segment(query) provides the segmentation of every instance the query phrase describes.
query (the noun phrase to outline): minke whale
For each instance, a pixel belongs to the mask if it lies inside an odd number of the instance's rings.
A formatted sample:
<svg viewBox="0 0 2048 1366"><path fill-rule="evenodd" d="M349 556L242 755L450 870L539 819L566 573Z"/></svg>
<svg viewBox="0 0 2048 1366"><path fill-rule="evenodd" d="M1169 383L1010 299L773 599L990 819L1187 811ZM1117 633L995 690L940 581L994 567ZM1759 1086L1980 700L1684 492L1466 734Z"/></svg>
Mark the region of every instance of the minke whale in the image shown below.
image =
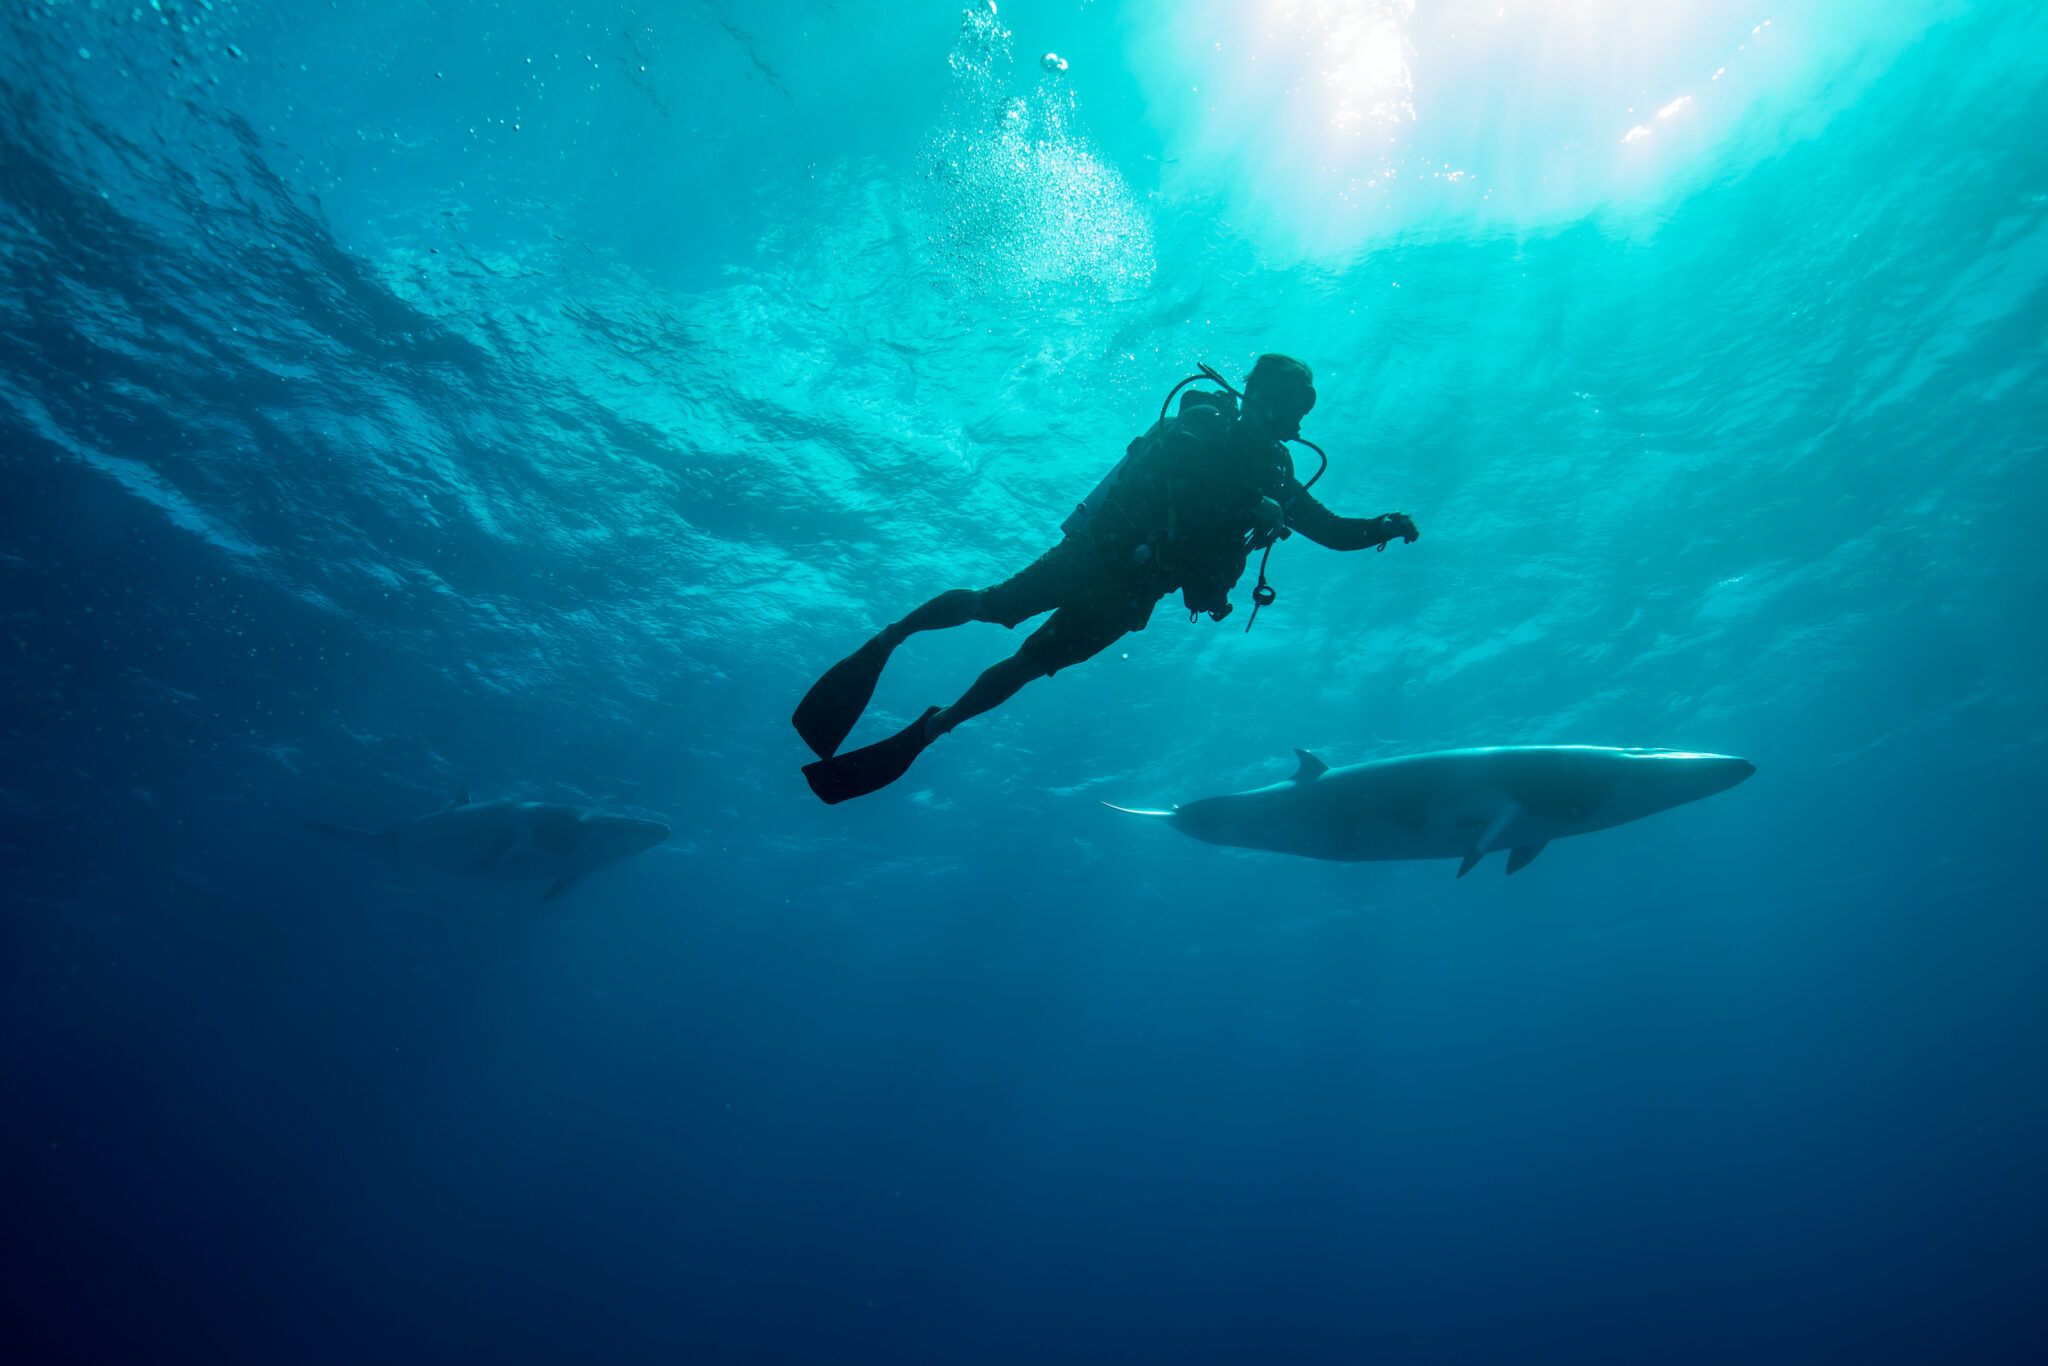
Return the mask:
<svg viewBox="0 0 2048 1366"><path fill-rule="evenodd" d="M1175 829L1205 842L1338 861L1458 859L1461 878L1490 852L1507 849L1506 872L1512 874L1527 866L1552 840L1609 828L1727 790L1756 772L1750 761L1731 756L1670 750L1564 746L1461 748L1332 768L1306 750L1297 750L1299 770L1288 780L1250 791L1198 800L1167 811L1112 809L1162 819Z"/></svg>
<svg viewBox="0 0 2048 1366"><path fill-rule="evenodd" d="M419 867L496 879L550 881L542 900L554 900L585 874L613 865L661 843L670 833L669 826L574 805L505 801L471 802L465 791L448 807L374 832L308 822L307 827L398 866Z"/></svg>

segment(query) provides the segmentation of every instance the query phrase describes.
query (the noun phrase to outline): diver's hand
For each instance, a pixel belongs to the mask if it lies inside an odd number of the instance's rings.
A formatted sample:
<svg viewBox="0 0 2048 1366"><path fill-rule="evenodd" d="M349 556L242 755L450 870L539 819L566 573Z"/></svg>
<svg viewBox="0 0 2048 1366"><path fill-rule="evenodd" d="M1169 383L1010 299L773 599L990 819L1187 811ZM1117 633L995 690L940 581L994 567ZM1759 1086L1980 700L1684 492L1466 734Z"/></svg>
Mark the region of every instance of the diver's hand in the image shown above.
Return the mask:
<svg viewBox="0 0 2048 1366"><path fill-rule="evenodd" d="M1376 546L1381 552L1397 536L1406 543L1414 543L1420 536L1412 517L1402 511L1383 515L1375 519Z"/></svg>
<svg viewBox="0 0 2048 1366"><path fill-rule="evenodd" d="M1253 531L1255 540L1261 543L1267 543L1285 534L1285 513L1279 502L1270 497L1263 497L1253 513Z"/></svg>

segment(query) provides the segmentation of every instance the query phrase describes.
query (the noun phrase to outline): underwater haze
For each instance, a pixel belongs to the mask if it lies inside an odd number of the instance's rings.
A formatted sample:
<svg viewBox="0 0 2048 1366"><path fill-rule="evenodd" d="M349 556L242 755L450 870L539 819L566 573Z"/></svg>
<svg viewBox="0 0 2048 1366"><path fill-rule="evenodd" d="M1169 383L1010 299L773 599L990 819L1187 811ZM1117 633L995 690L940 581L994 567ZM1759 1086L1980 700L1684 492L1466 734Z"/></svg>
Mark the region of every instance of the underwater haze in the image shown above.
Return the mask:
<svg viewBox="0 0 2048 1366"><path fill-rule="evenodd" d="M25 1362L615 1361L981 1363L2034 1361L2048 1359L2048 924L2040 834L2048 805L2048 9L2017 0L929 0L0 1L0 1357ZM1162 603L1148 627L946 736L890 789L832 808L807 791L790 711L823 669L925 598L1021 569L1202 361L1236 380L1267 350L1315 367L1321 499L1345 515L1412 514L1421 539L1358 555L1284 541L1255 629ZM1301 747L1336 765L1470 745L1659 746L1743 756L1757 775L1723 795L1554 846L1535 864L1331 863L1208 845L1122 814L1283 780ZM574 803L672 827L668 839L567 891L385 866L304 826L382 827L474 798ZM950 700L1019 636L977 623L899 649L855 744Z"/></svg>

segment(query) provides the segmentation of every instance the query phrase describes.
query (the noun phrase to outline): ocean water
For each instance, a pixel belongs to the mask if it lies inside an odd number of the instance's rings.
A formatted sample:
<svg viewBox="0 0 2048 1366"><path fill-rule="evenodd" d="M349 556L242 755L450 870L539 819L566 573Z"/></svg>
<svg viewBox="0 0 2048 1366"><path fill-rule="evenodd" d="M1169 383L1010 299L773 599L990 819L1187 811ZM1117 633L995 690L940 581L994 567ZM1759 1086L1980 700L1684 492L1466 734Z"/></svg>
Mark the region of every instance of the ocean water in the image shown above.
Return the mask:
<svg viewBox="0 0 2048 1366"><path fill-rule="evenodd" d="M1489 0L1015 0L357 4L8 0L0 9L0 1354L10 1361L1730 1362L2041 1360L2048 1351L2048 943L2040 829L2047 810L2048 16L2022 0ZM1255 631L1161 607L1148 628L946 737L894 788L829 809L806 790L789 710L821 669L926 596L1020 568L1199 361L1238 376L1267 349L1316 368L1324 500L1346 514L1410 511L1422 539L1364 555L1282 544ZM1202 845L1099 804L1154 806L1282 778L1298 746L1338 763L1467 744L1667 745L1745 755L1760 771L1731 793L1459 879L1450 863L1326 864ZM464 790L663 819L670 840L544 904L537 888L389 869L303 830L305 820L380 828ZM859 740L950 699L1016 638L977 624L899 650Z"/></svg>

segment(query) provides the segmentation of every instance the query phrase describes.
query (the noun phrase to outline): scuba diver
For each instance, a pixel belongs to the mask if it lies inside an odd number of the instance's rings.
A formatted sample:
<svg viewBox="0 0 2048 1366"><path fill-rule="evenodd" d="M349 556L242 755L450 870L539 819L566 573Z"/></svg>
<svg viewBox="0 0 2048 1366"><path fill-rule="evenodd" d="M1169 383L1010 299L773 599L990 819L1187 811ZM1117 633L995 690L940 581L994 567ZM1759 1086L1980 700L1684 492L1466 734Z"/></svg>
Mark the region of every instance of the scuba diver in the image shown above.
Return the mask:
<svg viewBox="0 0 2048 1366"><path fill-rule="evenodd" d="M824 674L797 706L792 723L820 759L803 770L814 792L829 805L875 791L900 778L925 748L961 723L1004 702L1030 681L1080 663L1130 632L1144 629L1159 598L1178 588L1192 620L1203 613L1220 622L1234 610L1229 597L1254 550L1270 556L1272 544L1296 531L1331 550L1360 550L1419 538L1413 519L1401 511L1363 519L1338 516L1308 492L1329 463L1319 448L1299 436L1299 423L1317 402L1310 368L1289 356L1259 355L1240 393L1207 364L1169 392L1157 423L1131 443L1124 458L1062 525L1064 539L1016 575L992 587L945 591L886 628ZM843 755L836 752L866 708L892 651L913 633L985 620L1010 628L1047 610L1053 613L1012 655L991 667L950 707L933 707L893 737ZM1324 461L1306 484L1297 479L1287 440L1310 446ZM1251 617L1275 600L1262 557ZM1188 390L1170 418L1174 395L1205 379L1221 390Z"/></svg>

